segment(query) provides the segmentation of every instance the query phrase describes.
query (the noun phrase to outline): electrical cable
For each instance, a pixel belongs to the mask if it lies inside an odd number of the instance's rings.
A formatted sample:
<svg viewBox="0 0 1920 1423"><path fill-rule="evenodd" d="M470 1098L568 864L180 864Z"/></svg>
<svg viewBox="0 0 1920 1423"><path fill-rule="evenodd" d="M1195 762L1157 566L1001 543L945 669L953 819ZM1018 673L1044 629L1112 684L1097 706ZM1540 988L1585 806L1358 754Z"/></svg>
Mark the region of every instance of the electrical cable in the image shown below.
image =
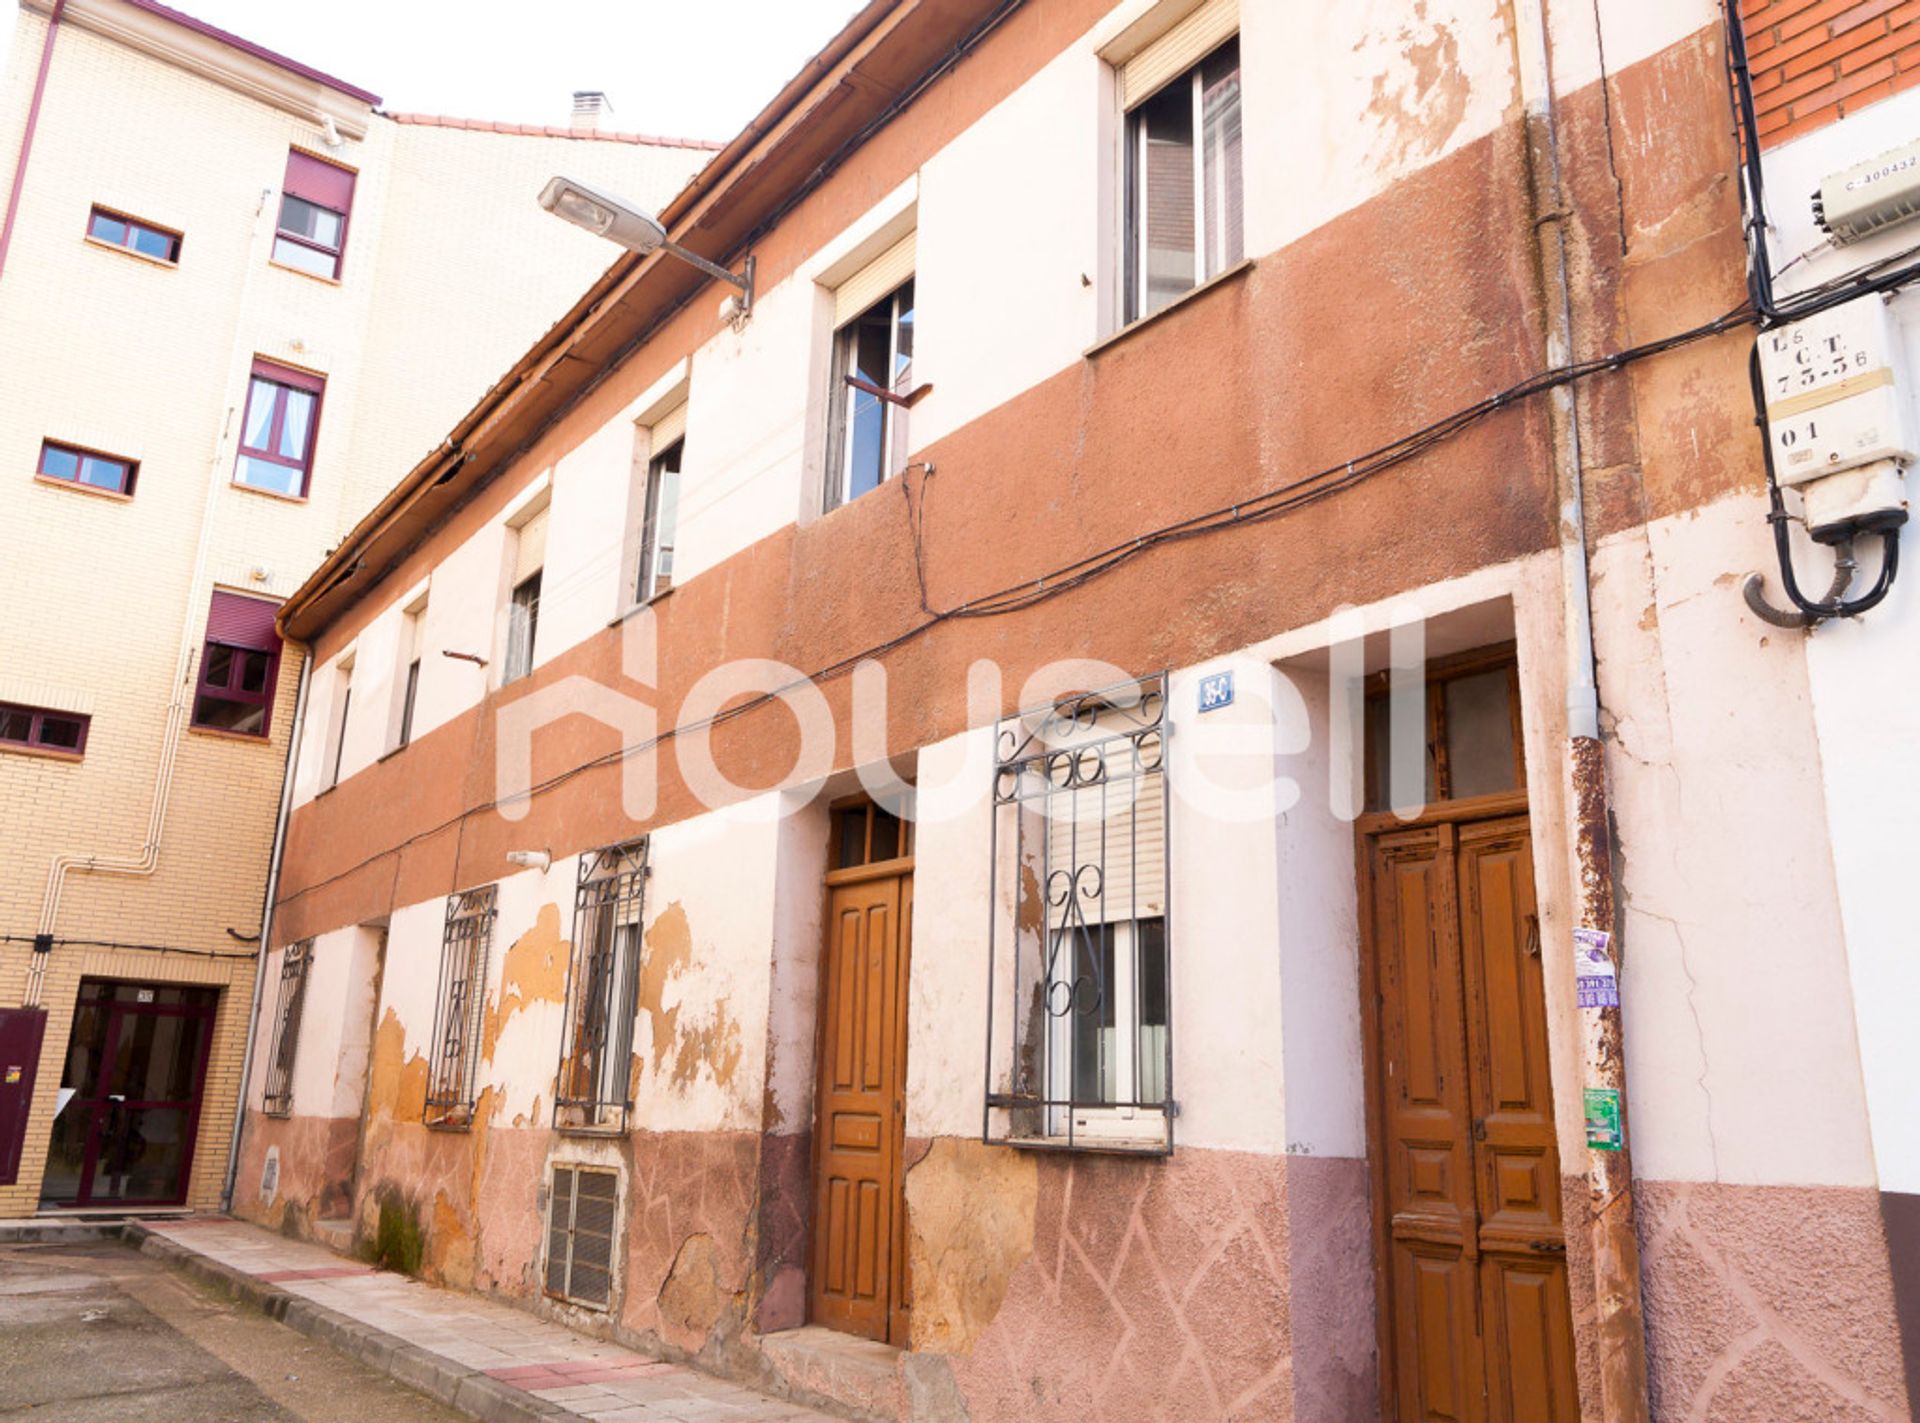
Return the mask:
<svg viewBox="0 0 1920 1423"><path fill-rule="evenodd" d="M695 721L675 726L646 739L591 758L536 783L523 792L464 809L337 872L295 890L277 903L282 905L341 882L390 856L463 826L470 818L502 804L528 802L585 774L647 752L684 734L705 732L773 703L791 690L845 676L860 662L888 655L951 621L1009 615L1083 586L1157 546L1268 520L1342 491L1412 459L1484 419L1559 386L1606 373L1754 323L1756 314L1744 303L1710 322L1618 352L1542 371L1370 451L1277 486L1261 494L1162 526L1052 571L943 610L933 608L926 593L920 534L924 518L924 482L917 508L912 491L903 484L925 619L886 640Z"/></svg>
<svg viewBox="0 0 1920 1423"><path fill-rule="evenodd" d="M103 940L55 936L49 941L53 947L88 948L144 952L220 960L256 960L258 955L256 950L237 952L197 949L180 946ZM0 943L33 945L37 942L37 935L0 934Z"/></svg>

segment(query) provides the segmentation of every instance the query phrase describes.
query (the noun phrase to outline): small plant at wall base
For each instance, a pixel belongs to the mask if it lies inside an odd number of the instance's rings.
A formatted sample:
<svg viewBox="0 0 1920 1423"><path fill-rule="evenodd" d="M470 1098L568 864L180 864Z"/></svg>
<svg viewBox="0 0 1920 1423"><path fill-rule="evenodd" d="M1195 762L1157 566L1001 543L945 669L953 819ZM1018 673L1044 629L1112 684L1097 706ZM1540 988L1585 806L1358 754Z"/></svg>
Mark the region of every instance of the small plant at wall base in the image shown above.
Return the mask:
<svg viewBox="0 0 1920 1423"><path fill-rule="evenodd" d="M418 1277L423 1256L423 1236L414 1210L395 1189L389 1188L381 1194L378 1221L374 1238L362 1248L368 1263L414 1277Z"/></svg>

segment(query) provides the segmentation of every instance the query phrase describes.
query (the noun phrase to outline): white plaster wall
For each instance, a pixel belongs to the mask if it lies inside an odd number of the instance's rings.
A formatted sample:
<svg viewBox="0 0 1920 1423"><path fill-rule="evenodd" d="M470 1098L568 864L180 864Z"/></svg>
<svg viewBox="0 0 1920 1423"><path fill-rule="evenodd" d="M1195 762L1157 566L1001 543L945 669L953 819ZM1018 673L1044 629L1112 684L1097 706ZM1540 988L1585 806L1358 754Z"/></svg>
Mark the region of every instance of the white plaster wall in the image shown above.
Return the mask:
<svg viewBox="0 0 1920 1423"><path fill-rule="evenodd" d="M828 863L828 817L824 805L801 792L781 796L785 814L778 828L773 953L767 1033L769 1057L767 1095L773 1109L766 1130L795 1133L811 1127L816 1073L815 1049L821 961L825 930L823 879Z"/></svg>
<svg viewBox="0 0 1920 1423"><path fill-rule="evenodd" d="M543 574L534 665L539 666L604 629L620 609L626 525L638 521L640 509L629 507L637 432L631 419L613 418L569 451L554 468L548 517L546 570Z"/></svg>

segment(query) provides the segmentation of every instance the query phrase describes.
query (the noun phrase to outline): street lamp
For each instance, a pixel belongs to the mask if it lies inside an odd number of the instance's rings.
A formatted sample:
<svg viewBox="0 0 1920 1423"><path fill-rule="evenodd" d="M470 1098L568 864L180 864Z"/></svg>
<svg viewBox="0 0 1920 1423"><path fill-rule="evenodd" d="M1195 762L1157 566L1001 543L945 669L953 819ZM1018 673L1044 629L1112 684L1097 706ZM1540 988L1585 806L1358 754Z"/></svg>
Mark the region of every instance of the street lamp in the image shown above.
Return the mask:
<svg viewBox="0 0 1920 1423"><path fill-rule="evenodd" d="M746 257L743 272L738 275L668 239L663 225L653 216L637 208L615 194L573 178L557 175L544 186L537 200L544 209L584 229L644 256L661 248L711 276L739 288L738 316L750 314L753 299L754 257Z"/></svg>

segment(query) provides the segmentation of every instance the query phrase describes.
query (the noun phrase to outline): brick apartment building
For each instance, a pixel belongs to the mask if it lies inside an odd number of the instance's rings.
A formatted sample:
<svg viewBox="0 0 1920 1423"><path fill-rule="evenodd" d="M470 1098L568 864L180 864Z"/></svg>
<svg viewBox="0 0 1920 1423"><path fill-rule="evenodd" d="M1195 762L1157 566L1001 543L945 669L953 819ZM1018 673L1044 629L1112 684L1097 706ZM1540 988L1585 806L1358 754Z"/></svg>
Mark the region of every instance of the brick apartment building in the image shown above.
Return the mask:
<svg viewBox="0 0 1920 1423"><path fill-rule="evenodd" d="M607 262L604 246L546 220L533 198L561 158L615 186L664 201L711 155L707 146L564 128L538 129L379 113L377 96L147 0L22 0L0 103L0 184L9 194L0 236L0 599L0 962L0 1214L221 1201L254 986L264 889L304 661L272 628L277 604L391 482L397 452L423 453ZM420 337L459 317L459 334L419 362Z"/></svg>

